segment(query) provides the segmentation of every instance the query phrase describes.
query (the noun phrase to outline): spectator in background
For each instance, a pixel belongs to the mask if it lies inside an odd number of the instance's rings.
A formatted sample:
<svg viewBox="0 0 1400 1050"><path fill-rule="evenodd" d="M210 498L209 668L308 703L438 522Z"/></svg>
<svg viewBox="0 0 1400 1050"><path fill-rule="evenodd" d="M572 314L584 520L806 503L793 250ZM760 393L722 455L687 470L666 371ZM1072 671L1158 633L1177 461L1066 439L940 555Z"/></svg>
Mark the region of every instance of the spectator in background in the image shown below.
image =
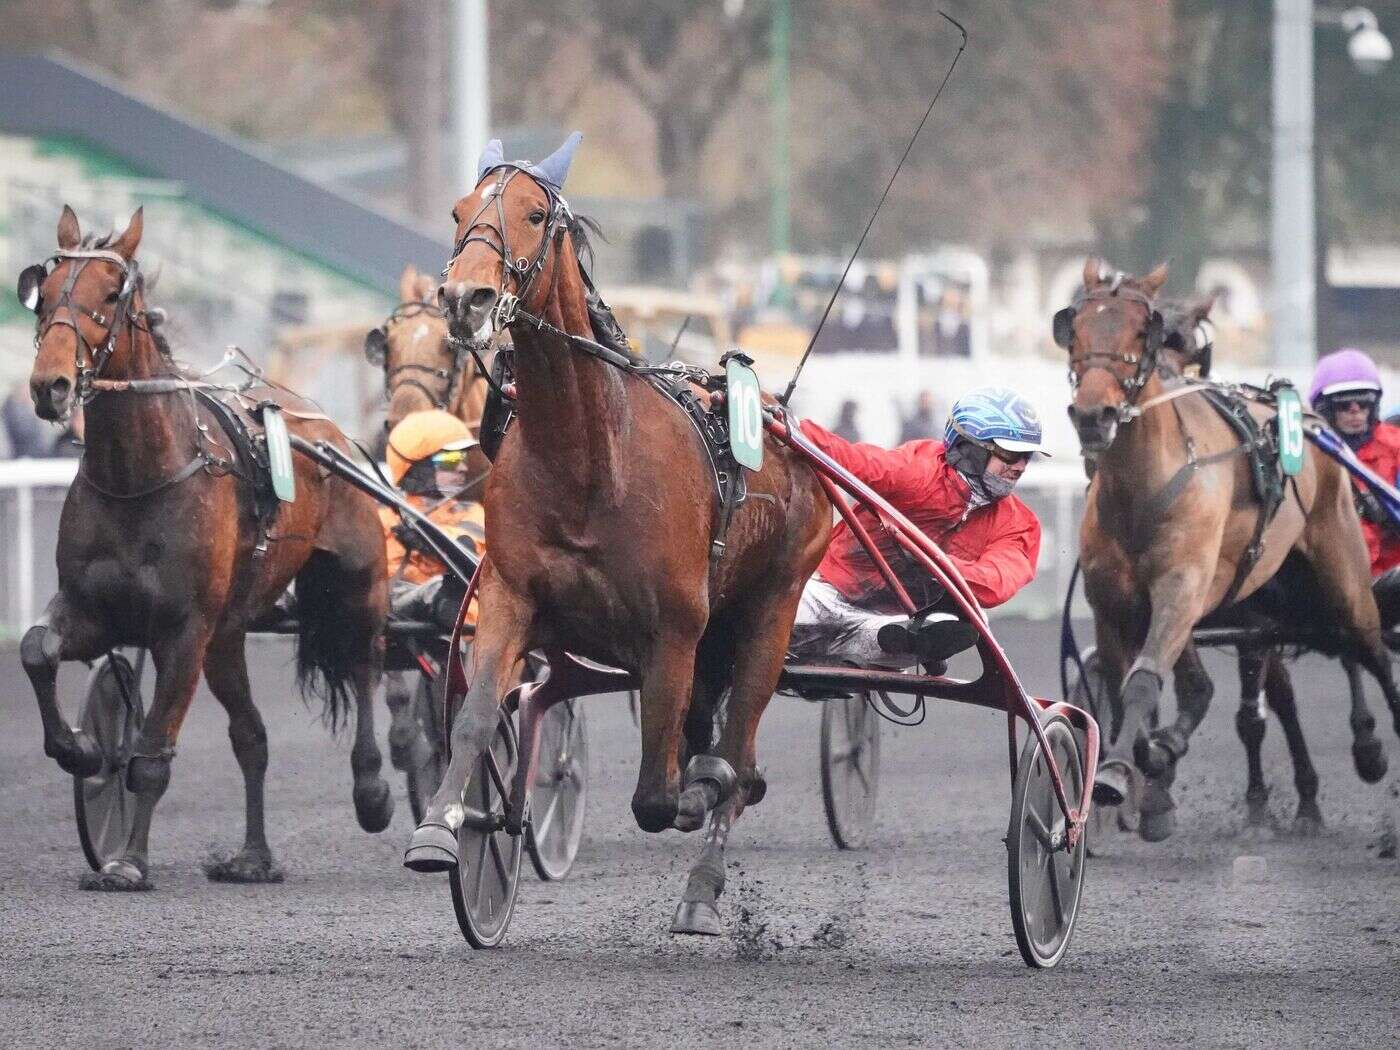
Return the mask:
<svg viewBox="0 0 1400 1050"><path fill-rule="evenodd" d="M55 437L52 428L35 414L27 378L16 383L0 408L7 445L13 458L47 458L54 454Z"/></svg>
<svg viewBox="0 0 1400 1050"><path fill-rule="evenodd" d="M938 421L935 402L931 392L925 390L920 392L915 410L912 414L903 417L899 440L899 444L918 439L937 438L942 436L942 427Z"/></svg>
<svg viewBox="0 0 1400 1050"><path fill-rule="evenodd" d="M856 401L848 399L841 403L838 419L832 428L833 433L848 442L855 443L861 442L860 429L856 418L859 406Z"/></svg>
<svg viewBox="0 0 1400 1050"><path fill-rule="evenodd" d="M949 288L943 292L934 322L934 333L935 353L939 356L971 357L970 331L964 299L957 289Z"/></svg>

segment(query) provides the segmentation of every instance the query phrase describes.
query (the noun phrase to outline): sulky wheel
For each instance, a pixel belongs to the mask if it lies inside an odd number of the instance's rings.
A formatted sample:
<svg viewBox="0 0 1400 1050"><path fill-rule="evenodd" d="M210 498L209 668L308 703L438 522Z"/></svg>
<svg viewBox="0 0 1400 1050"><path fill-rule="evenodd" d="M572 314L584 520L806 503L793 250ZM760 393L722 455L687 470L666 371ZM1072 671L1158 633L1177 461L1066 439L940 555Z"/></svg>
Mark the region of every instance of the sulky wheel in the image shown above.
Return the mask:
<svg viewBox="0 0 1400 1050"><path fill-rule="evenodd" d="M821 726L820 763L824 808L832 840L840 849L858 849L866 845L874 826L880 766L880 718L863 692L848 698L828 700L823 706Z"/></svg>
<svg viewBox="0 0 1400 1050"><path fill-rule="evenodd" d="M449 878L453 903L462 933L474 948L492 948L502 941L511 917L517 893L523 849L522 836L509 834L504 827L506 801L518 758L518 744L511 716L502 710L493 743L473 768L464 796L465 817L457 833L459 863Z"/></svg>
<svg viewBox="0 0 1400 1050"><path fill-rule="evenodd" d="M145 712L141 689L146 654L142 650L134 668L126 656L116 650L98 661L90 675L79 728L99 747L104 759L102 770L90 777L74 779L75 816L82 850L93 871L100 871L105 863L124 854L135 816L136 796L125 787L126 764L139 736Z"/></svg>
<svg viewBox="0 0 1400 1050"><path fill-rule="evenodd" d="M1014 786L1010 825L1007 837L1011 914L1018 947L1027 965L1038 968L1054 967L1066 951L1073 931L1082 888L1087 840L1082 834L1073 849L1066 849L1066 821L1055 794L1049 767L1036 736L1031 733L1021 754ZM1071 805L1077 805L1083 791L1083 770L1077 740L1067 720L1058 715L1044 721L1044 731Z"/></svg>
<svg viewBox="0 0 1400 1050"><path fill-rule="evenodd" d="M552 882L566 877L577 855L583 831L587 797L588 751L583 711L576 701L565 701L552 706L541 721L537 770L531 787L530 822L526 834L526 843L532 863L540 879Z"/></svg>
<svg viewBox="0 0 1400 1050"><path fill-rule="evenodd" d="M442 673L435 680L424 673L420 677L413 699L413 713L420 732L413 744L405 774L410 804L415 822L421 822L428 803L440 785L444 768L441 745L443 739L441 683L445 677Z"/></svg>

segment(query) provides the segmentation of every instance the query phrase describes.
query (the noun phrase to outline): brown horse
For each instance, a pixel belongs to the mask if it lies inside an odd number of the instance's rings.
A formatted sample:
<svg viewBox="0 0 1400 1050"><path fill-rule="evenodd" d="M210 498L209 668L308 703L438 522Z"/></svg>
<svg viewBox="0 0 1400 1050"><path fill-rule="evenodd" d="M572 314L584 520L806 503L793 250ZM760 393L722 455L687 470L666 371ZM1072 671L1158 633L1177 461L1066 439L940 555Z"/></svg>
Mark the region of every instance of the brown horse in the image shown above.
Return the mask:
<svg viewBox="0 0 1400 1050"><path fill-rule="evenodd" d="M245 780L247 826L244 847L229 860L205 868L217 880L272 881L280 880L264 831L263 783L268 759L267 733L250 695L244 645L248 624L295 580L299 621L298 671L304 685L320 683L332 724L345 713L353 692L357 728L351 759L357 815L365 830L381 831L390 823L392 803L374 736L371 704L381 664L385 592L384 545L374 506L363 494L299 457L295 463L296 499L261 519L247 464L218 414L185 384L147 310L135 256L143 228L141 210L116 239L82 238L75 213L64 207L49 270L31 268L20 280L37 313L37 353L30 384L37 412L44 419L59 420L84 403L87 447L61 515L57 554L59 591L22 643L22 660L36 692L47 753L75 777L96 774L104 760L94 740L69 726L56 703L56 676L60 660L92 661L119 645L149 648L157 674L154 699L124 776L136 799L135 819L123 856L106 864L95 884L101 889L147 888L147 839L154 807L166 788L178 733L202 671L211 690L228 712L230 739ZM282 405L290 429L308 438L345 442L335 425L298 398L259 386L249 393ZM116 390L112 381L136 381L135 389Z"/></svg>
<svg viewBox="0 0 1400 1050"><path fill-rule="evenodd" d="M711 824L672 929L678 932L719 933L716 897L723 887L723 847L731 823L767 790L754 755L757 725L776 686L803 585L815 568L829 538L831 508L814 474L785 448L767 440L762 470L748 475L749 497L735 512L722 557L710 565L718 498L706 452L686 415L647 379L531 322L526 312L557 332L593 339L580 253L586 243L583 229L559 194L559 153L538 167L484 162L478 187L456 204L456 247L440 297L455 333L470 338L518 300L513 324L518 422L505 437L486 487L487 551L481 572L480 618L469 665L470 687L452 729L452 761L407 850L405 865L420 871L448 870L457 864L455 840L468 773L493 737L503 691L518 680L525 653L542 648L557 669L566 651L637 674L641 683L642 760L631 808L642 830L697 830L711 808ZM716 751L710 752L714 708L727 689L727 715Z"/></svg>
<svg viewBox="0 0 1400 1050"><path fill-rule="evenodd" d="M1097 460L1081 532L1081 557L1107 688L1121 703L1122 725L1102 764L1095 797L1107 804L1120 804L1127 793L1130 759L1152 777L1143 805L1144 819L1162 822L1150 837L1169 833L1173 804L1168 790L1179 758L1204 715L1210 689L1185 689L1175 723L1148 735L1167 667L1188 679L1205 676L1191 642L1191 630L1209 611L1249 596L1277 573L1291 552L1297 552L1315 578L1320 605L1340 628L1355 657L1379 680L1400 729L1400 703L1381 638L1364 543L1347 479L1341 467L1309 444L1301 473L1288 485L1288 494L1255 545L1259 516L1239 438L1198 392L1168 399L1166 382L1158 368L1164 321L1154 302L1168 275L1164 266L1141 278L1107 274L1099 260L1089 259L1075 304L1055 315L1056 340L1068 349L1074 397L1069 410L1085 453ZM1354 758L1361 777L1372 782L1384 774L1385 759L1362 695L1353 697ZM1273 411L1255 404L1251 410L1262 423Z"/></svg>
<svg viewBox="0 0 1400 1050"><path fill-rule="evenodd" d="M459 352L450 341L445 311L436 301L436 285L432 278L409 266L401 274L399 305L381 327L368 332L364 346L369 363L385 368L385 392L389 402L385 429L391 429L411 412L435 408L451 412L466 423L474 436L479 432L488 386L473 357Z"/></svg>

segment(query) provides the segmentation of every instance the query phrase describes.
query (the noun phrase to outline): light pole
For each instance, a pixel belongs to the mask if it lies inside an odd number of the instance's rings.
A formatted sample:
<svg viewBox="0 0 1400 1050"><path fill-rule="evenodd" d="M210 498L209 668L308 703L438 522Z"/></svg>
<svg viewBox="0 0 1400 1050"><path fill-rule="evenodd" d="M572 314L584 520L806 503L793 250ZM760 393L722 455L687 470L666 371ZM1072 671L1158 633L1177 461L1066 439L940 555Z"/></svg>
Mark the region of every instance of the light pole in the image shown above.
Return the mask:
<svg viewBox="0 0 1400 1050"><path fill-rule="evenodd" d="M1271 364L1282 369L1307 370L1316 359L1316 189L1314 181L1314 74L1313 33L1315 25L1338 26L1348 33L1348 52L1359 71L1375 74L1392 58L1391 42L1381 32L1374 14L1365 8L1315 10L1313 0L1274 0L1272 71L1272 160L1270 245L1272 280Z"/></svg>
<svg viewBox="0 0 1400 1050"><path fill-rule="evenodd" d="M451 166L455 183L452 189L453 200L470 192L475 185L476 163L488 140L489 130L489 72L487 38L488 25L486 0L454 0L452 16L452 38L451 75L454 162Z"/></svg>

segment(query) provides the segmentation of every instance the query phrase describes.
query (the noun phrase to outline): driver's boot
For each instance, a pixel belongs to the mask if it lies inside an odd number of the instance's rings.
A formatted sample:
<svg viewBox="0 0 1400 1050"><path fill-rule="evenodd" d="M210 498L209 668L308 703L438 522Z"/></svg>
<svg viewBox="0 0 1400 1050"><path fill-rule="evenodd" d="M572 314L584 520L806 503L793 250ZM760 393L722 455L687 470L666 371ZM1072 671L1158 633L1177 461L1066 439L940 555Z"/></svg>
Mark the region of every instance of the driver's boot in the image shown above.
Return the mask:
<svg viewBox="0 0 1400 1050"><path fill-rule="evenodd" d="M896 655L916 655L932 674L943 674L947 659L972 647L978 640L978 631L971 625L947 613L936 613L925 618L887 624L880 628L876 638L882 649Z"/></svg>

